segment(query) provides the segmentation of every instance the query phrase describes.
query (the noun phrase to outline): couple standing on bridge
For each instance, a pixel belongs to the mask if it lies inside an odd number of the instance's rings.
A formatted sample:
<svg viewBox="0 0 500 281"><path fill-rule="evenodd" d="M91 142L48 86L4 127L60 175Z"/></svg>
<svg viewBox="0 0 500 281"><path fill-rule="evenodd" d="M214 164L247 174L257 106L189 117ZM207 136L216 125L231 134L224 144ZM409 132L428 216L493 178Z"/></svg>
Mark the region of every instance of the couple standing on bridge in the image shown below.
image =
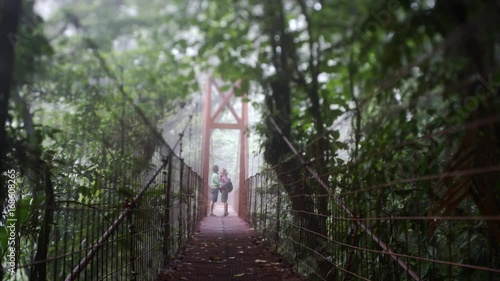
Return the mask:
<svg viewBox="0 0 500 281"><path fill-rule="evenodd" d="M228 216L228 205L227 201L228 197L228 193L232 191L233 187L231 180L227 177L228 173L226 169L222 168L219 176L219 168L217 164L212 167L212 174L211 178L210 185L212 196L212 200L210 206L210 216L216 216L213 212L214 205L218 198L218 193L221 192L221 200L224 204L224 216Z"/></svg>

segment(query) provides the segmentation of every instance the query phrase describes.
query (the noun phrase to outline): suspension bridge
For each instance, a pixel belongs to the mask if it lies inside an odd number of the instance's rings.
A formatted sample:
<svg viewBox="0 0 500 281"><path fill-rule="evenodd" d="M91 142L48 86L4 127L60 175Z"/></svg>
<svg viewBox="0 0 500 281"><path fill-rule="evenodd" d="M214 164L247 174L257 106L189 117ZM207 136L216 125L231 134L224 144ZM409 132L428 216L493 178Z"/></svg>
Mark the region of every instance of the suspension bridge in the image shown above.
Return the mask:
<svg viewBox="0 0 500 281"><path fill-rule="evenodd" d="M428 199L419 197L413 183L460 175L413 175L395 182L387 182L362 189L334 188L342 171L330 171L323 175L314 169L310 159L305 160L288 139L289 149L295 152L291 157L297 165L265 169L248 177L248 106L245 101L236 109L231 103L235 98L233 89L223 92L219 82L209 77L204 87L202 141L198 147L187 146L200 152L199 169L194 169L182 158L183 138L190 128L191 116L173 146L168 145L160 134L151 132L151 127L144 128L144 149L136 150L149 167L139 175L129 172L134 169L135 161L124 161L122 168L109 178L92 178L92 190L86 192L102 198L99 204L74 200L55 201L50 205L40 206L38 211L50 219L48 236L34 243L45 243L48 247L45 255L29 261L20 260L17 266L18 274L11 276L11 280L158 280L385 280L500 280L498 253L488 247L487 224L500 222L498 217L471 216L427 216L423 207L432 204ZM239 130L239 172L229 216L223 216L220 202L216 206L215 217L208 217L210 158L210 137L213 129ZM234 123L220 122L220 114L227 109L234 118ZM368 193L382 199L370 202ZM421 216L407 215L409 207ZM438 234L431 235L431 227L439 229ZM485 173L493 171L469 171L469 173ZM466 130L489 122L462 128ZM470 201L466 207L474 209Z"/></svg>

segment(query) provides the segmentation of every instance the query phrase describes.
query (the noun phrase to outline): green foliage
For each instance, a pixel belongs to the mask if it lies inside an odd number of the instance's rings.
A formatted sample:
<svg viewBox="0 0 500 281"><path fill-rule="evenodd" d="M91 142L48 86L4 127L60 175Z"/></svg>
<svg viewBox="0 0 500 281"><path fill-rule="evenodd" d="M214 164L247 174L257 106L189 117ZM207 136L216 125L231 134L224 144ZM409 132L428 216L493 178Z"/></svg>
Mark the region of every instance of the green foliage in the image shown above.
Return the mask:
<svg viewBox="0 0 500 281"><path fill-rule="evenodd" d="M176 27L179 23L171 21L173 10L162 12L164 2L118 4L107 1L79 3L60 1L50 17L45 22L33 12L33 5L25 8L24 21L16 48L15 83L7 127L10 143L7 165L19 171L21 176L17 214L19 227L18 262L29 265L40 250L40 238L48 234L47 257L60 255L69 238L76 245L89 246L96 241L86 241L84 237L97 237L93 229L82 229L83 222L97 216L91 212L105 205L110 209L98 215L102 224L110 224L119 214L125 200L131 200L145 183L145 178L158 163L158 148L161 142L156 128L173 107L197 89L194 61L170 51L175 48L184 52L187 47L186 39L177 37ZM73 207L89 209L85 216L64 209ZM45 225L45 220L55 213L56 217ZM51 175L49 180L44 172L48 169ZM29 268L22 271L28 275ZM115 17L117 8L121 12ZM129 247L125 242L124 249Z"/></svg>
<svg viewBox="0 0 500 281"><path fill-rule="evenodd" d="M258 106L262 109L264 122L256 126L256 131L263 136L262 146L267 154L266 160L277 169L278 174L287 173L276 164L293 169L301 162L295 162L282 136L270 123L268 118L273 118L287 138L320 175L329 174L330 188L336 193L361 191L346 198L346 204L362 217L449 215L499 215L498 177L485 175L439 178L439 174L498 165L497 126L492 124L488 128L451 130L455 125L470 124L498 113L498 86L492 87L492 82L486 82L486 76L496 74L494 65L498 65L498 33L492 20L499 14L489 1L383 1L379 2L353 1L256 1L202 2L202 10L196 14L197 18L214 20L200 20L195 23L204 34L199 53L206 65L211 56L217 57L215 74L230 79L244 78L259 82L267 100ZM447 250L439 243L449 238L448 225L440 226L438 222L417 222L413 225L391 225L387 222L375 224L374 229L391 238L396 251L408 251L415 255L422 255L416 251L428 244L427 258L445 259ZM478 248L491 255L497 255L500 233L497 223L489 223L487 233L477 231ZM424 265L423 278L441 280L450 274L444 266L434 266ZM387 269L384 276L371 276L370 279L397 280L392 267ZM466 237L458 235L451 252L459 253ZM467 222L453 223L457 233L464 233ZM288 176L298 182L303 179L294 169ZM330 233L346 233L344 228L336 226ZM314 193L314 183L308 182L306 192ZM488 88L490 93L482 95L478 87ZM294 195L294 188L290 187L287 194ZM462 273L451 272L450 279ZM482 263L478 260L466 261L475 264ZM408 231L409 238L399 235ZM324 158L317 155L326 151ZM409 248L402 243L406 238ZM469 23L474 31L466 29ZM457 258L465 262L464 255ZM338 265L345 266L346 259ZM493 250L487 251L488 243Z"/></svg>
<svg viewBox="0 0 500 281"><path fill-rule="evenodd" d="M358 0L322 1L289 0L275 1L254 0L232 1L149 1L147 5L139 1L93 1L78 2L63 0L45 23L33 10L32 4L25 4L25 21L16 48L15 84L7 127L10 143L7 164L19 168L22 177L18 212L23 250L32 247L41 234L40 224L49 213L48 202L53 198L59 206L70 203L91 208L107 203L117 207L132 198L152 168L159 142L152 129L171 116L197 87L197 74L206 71L229 82L242 81L234 93L241 95L255 88L264 93L264 102L252 102L263 114L263 121L252 130L262 136L262 146L268 162L278 170L280 164L297 170L300 163L283 140L282 133L328 185L332 194L350 194L343 198L356 214L365 217L398 216L419 217L430 215L497 216L500 212L498 178L486 175L444 179L436 175L497 165L498 154L497 127L447 132L455 126L476 122L498 113L498 86L486 77L498 77L498 31L496 27L498 12L489 1L408 0L371 2ZM499 223L448 222L444 224L418 221L404 224L383 221L373 225L395 250L428 258L446 259L442 242L455 232L453 253L463 253L470 229L475 228L471 258L457 254L456 261L484 266L488 256L498 252ZM318 196L325 192L315 180L302 178L308 171L300 170L289 175L302 185L285 190L290 196L302 187L311 199L305 204L292 200L286 203L290 208L305 205L304 213L322 213L325 218L309 223L322 226L323 235L339 236L348 233L354 239L361 235L358 229L334 221L327 216L337 210L333 201L323 202ZM424 263L421 272L424 279L447 279L446 267ZM363 258L344 249L335 260L338 266ZM382 275L368 278L383 280L397 279L397 269L389 265ZM54 220L61 225L74 218L74 228L85 219L67 213ZM42 172L50 169L54 198L50 194ZM111 221L119 213L116 208L103 213L102 218ZM76 244L91 243L80 239L86 230L79 235L71 234ZM473 279L473 272L451 272L450 279L465 273ZM386 264L380 259L372 261L371 268ZM279 125L281 132L269 124L270 117ZM284 242L283 249L294 251L294 245ZM69 235L54 227L53 235ZM53 241L48 251L55 251L59 244ZM223 144L235 141L226 133ZM6 231L0 230L3 251ZM295 238L299 235L290 230L289 236ZM316 249L318 242L312 241L310 247ZM326 257L333 255L322 248ZM283 217L284 221L298 218Z"/></svg>

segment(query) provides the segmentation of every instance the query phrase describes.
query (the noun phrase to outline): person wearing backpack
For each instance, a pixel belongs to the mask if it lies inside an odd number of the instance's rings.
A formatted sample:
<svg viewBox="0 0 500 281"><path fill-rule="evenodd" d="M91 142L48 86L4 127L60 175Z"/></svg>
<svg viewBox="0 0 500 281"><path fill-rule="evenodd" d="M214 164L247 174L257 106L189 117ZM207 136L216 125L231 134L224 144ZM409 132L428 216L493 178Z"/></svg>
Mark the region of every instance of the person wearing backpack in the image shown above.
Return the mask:
<svg viewBox="0 0 500 281"><path fill-rule="evenodd" d="M221 174L220 179L222 183L222 185L220 188L221 196L221 200L224 204L224 216L226 216L229 214L228 211L228 202L227 204L228 197L228 193L232 191L233 187L231 180L228 177L228 173L227 171L224 167L221 171Z"/></svg>
<svg viewBox="0 0 500 281"><path fill-rule="evenodd" d="M219 190L223 183L221 181L218 173L219 169L218 165L214 165L212 168L212 172L213 172L210 179L210 187L212 196L212 200L210 204L210 216L216 216L213 212L215 202L217 202Z"/></svg>

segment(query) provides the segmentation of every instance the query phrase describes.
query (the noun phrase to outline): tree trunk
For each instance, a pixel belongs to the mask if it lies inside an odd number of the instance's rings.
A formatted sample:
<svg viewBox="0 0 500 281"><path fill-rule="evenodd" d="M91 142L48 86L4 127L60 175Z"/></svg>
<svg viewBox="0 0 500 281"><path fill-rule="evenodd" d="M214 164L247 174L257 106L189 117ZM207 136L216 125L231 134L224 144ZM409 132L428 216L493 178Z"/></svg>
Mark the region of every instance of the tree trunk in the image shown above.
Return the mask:
<svg viewBox="0 0 500 281"><path fill-rule="evenodd" d="M50 240L50 236L53 222L55 206L55 199L52 180L51 179L50 168L43 164L42 172L43 176L43 181L45 192L45 209L43 221L38 238L37 245L37 250L34 261L35 265L31 269L31 273L30 280L34 280L41 281L47 280L47 263L43 261L47 259Z"/></svg>
<svg viewBox="0 0 500 281"><path fill-rule="evenodd" d="M311 176L301 159L294 154L285 140L293 142L290 123L292 90L291 88L294 60L296 60L295 47L290 35L286 33L283 7L281 1L265 1L267 20L264 28L270 39L273 51L272 61L276 70L276 75L270 83L270 93L266 97L266 104L268 111L268 131L264 155L267 162L274 166L279 180L284 186L285 190L289 196L295 215L293 220L302 227L301 246L299 250L309 248L325 256L329 256L325 253L324 242L321 236L326 236L327 231L326 222L326 216L328 212L328 198L325 190L316 180L314 184L309 184L306 178ZM315 128L320 138L318 142L313 145L307 156L309 158L315 158L312 168L322 177L323 182L327 183L326 165L328 157L328 142L320 110L319 95L317 85L307 87L307 94L313 105L309 110L315 124ZM311 250L307 250L307 254L298 258L302 261L314 259L317 264L316 270L321 276L326 276L331 267L326 260L315 256ZM278 124L278 131L272 123ZM275 51L279 48L280 52Z"/></svg>
<svg viewBox="0 0 500 281"><path fill-rule="evenodd" d="M19 17L21 12L22 0L5 0L3 3L3 12L0 19L0 172L4 172L7 168L5 159L10 146L8 140L6 130L6 123L8 116L8 109L12 76L14 66L15 50L14 51L15 46L12 38L16 38L15 34L16 34L19 21ZM0 179L0 205L3 206L5 202L6 196L5 180L3 176Z"/></svg>

